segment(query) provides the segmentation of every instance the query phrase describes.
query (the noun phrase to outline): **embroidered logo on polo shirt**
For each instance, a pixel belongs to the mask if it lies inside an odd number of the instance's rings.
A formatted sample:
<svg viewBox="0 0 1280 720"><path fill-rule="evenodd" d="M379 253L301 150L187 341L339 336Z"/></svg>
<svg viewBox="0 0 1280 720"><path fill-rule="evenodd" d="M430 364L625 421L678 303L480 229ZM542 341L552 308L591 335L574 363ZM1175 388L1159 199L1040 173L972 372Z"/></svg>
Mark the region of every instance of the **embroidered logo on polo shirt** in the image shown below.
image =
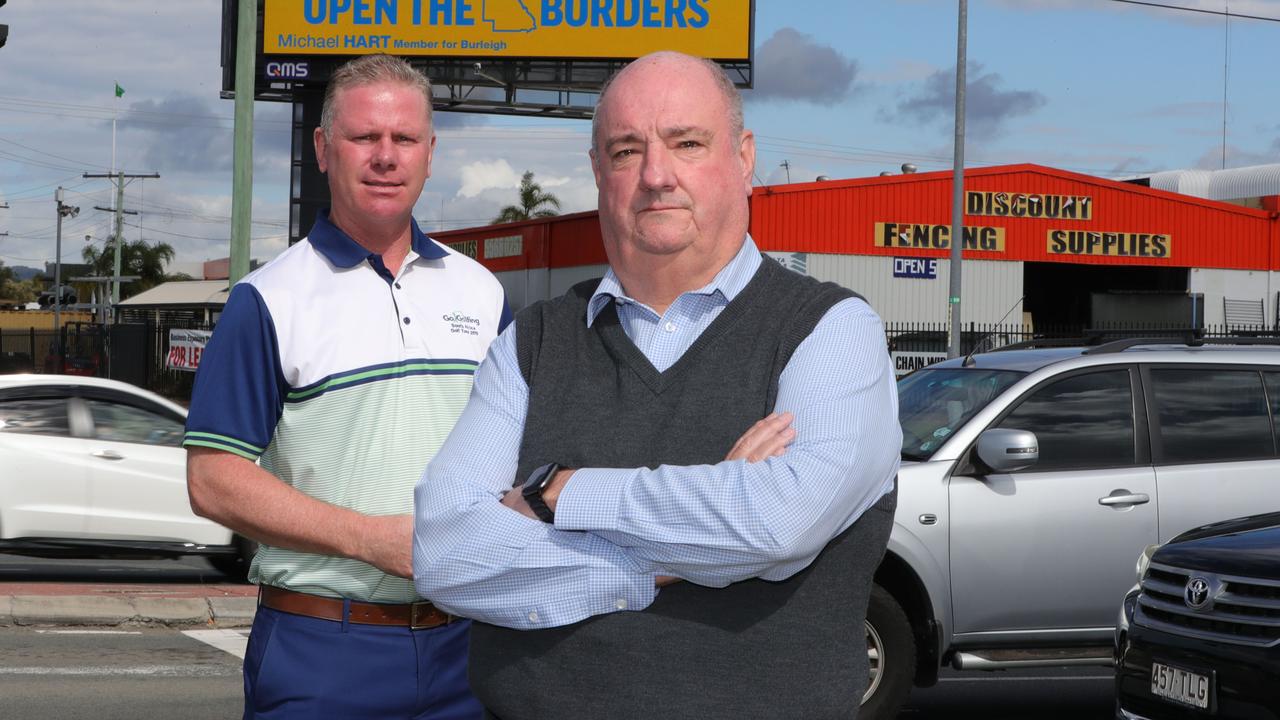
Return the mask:
<svg viewBox="0 0 1280 720"><path fill-rule="evenodd" d="M479 336L480 321L479 319L457 312L442 315L442 318L449 326L451 334L462 334L475 336Z"/></svg>

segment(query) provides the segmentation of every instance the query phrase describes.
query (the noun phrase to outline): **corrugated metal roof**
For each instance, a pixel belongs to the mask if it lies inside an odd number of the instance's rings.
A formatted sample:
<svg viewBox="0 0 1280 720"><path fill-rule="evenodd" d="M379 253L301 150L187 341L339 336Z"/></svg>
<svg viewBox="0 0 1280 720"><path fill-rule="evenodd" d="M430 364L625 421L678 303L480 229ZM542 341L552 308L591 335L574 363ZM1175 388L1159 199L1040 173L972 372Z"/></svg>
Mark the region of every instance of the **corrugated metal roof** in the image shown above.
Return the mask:
<svg viewBox="0 0 1280 720"><path fill-rule="evenodd" d="M1151 175L1149 179L1150 187L1162 190L1208 199L1208 194L1211 172L1203 170L1175 170L1161 172Z"/></svg>
<svg viewBox="0 0 1280 720"><path fill-rule="evenodd" d="M119 306L134 307L225 305L229 294L228 280L199 280L197 281L173 281L164 283L120 302Z"/></svg>
<svg viewBox="0 0 1280 720"><path fill-rule="evenodd" d="M1280 195L1280 163L1218 170L1177 170L1155 173L1149 177L1150 187L1208 199L1222 201L1239 200Z"/></svg>
<svg viewBox="0 0 1280 720"><path fill-rule="evenodd" d="M1276 195L1280 195L1280 164L1263 165L1214 171L1209 184L1209 199L1224 200L1234 200Z"/></svg>

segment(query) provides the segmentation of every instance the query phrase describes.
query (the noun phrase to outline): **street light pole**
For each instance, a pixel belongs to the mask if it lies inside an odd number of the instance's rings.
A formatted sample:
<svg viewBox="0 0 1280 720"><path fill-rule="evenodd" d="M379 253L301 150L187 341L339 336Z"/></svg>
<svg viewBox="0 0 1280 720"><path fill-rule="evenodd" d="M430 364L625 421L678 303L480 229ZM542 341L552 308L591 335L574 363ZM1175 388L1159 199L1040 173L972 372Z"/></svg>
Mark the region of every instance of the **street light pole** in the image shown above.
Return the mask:
<svg viewBox="0 0 1280 720"><path fill-rule="evenodd" d="M967 0L959 0L956 79L955 123L953 173L953 213L950 252L950 273L948 314L950 338L948 352L948 358L960 357L961 321L961 266L963 238L964 189L963 185L964 169L965 106L967 51Z"/></svg>
<svg viewBox="0 0 1280 720"><path fill-rule="evenodd" d="M57 223L55 246L55 280L54 284L55 344L58 351L58 375L63 371L64 361L64 353L62 339L61 308L62 301L61 264L61 242L63 217L69 216L73 217L77 215L80 207L64 205L64 190L60 185L55 192Z"/></svg>

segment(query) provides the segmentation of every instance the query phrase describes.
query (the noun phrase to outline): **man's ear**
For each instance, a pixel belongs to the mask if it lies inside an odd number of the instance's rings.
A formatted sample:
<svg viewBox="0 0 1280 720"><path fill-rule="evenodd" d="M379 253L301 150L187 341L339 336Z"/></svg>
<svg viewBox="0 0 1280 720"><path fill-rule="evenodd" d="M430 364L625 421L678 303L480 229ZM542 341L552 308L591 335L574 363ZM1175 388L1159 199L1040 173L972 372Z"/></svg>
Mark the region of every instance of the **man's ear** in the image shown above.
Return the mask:
<svg viewBox="0 0 1280 720"><path fill-rule="evenodd" d="M313 139L318 168L323 173L327 172L327 161L326 154L327 140L325 136L323 128L317 127L314 132Z"/></svg>
<svg viewBox="0 0 1280 720"><path fill-rule="evenodd" d="M754 135L752 131L748 130L744 130L740 142L739 153L743 168L743 180L745 184L747 196L751 195L753 188L752 180L754 175L755 151Z"/></svg>
<svg viewBox="0 0 1280 720"><path fill-rule="evenodd" d="M597 188L599 188L601 183L601 170L599 166L599 159L594 147L589 149L588 153Z"/></svg>

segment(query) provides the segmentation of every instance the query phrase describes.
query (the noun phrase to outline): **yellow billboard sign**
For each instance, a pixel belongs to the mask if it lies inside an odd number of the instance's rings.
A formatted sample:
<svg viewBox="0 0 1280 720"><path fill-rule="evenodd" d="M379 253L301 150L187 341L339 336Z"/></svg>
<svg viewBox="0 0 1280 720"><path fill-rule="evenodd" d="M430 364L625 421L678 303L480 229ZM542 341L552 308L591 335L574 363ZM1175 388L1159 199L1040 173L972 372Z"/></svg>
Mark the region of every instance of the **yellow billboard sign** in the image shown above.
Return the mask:
<svg viewBox="0 0 1280 720"><path fill-rule="evenodd" d="M267 54L308 55L312 54L355 55L380 52L398 55L431 56L585 58L634 58L656 50L675 50L719 60L749 60L753 0L265 0L263 24L263 52Z"/></svg>

